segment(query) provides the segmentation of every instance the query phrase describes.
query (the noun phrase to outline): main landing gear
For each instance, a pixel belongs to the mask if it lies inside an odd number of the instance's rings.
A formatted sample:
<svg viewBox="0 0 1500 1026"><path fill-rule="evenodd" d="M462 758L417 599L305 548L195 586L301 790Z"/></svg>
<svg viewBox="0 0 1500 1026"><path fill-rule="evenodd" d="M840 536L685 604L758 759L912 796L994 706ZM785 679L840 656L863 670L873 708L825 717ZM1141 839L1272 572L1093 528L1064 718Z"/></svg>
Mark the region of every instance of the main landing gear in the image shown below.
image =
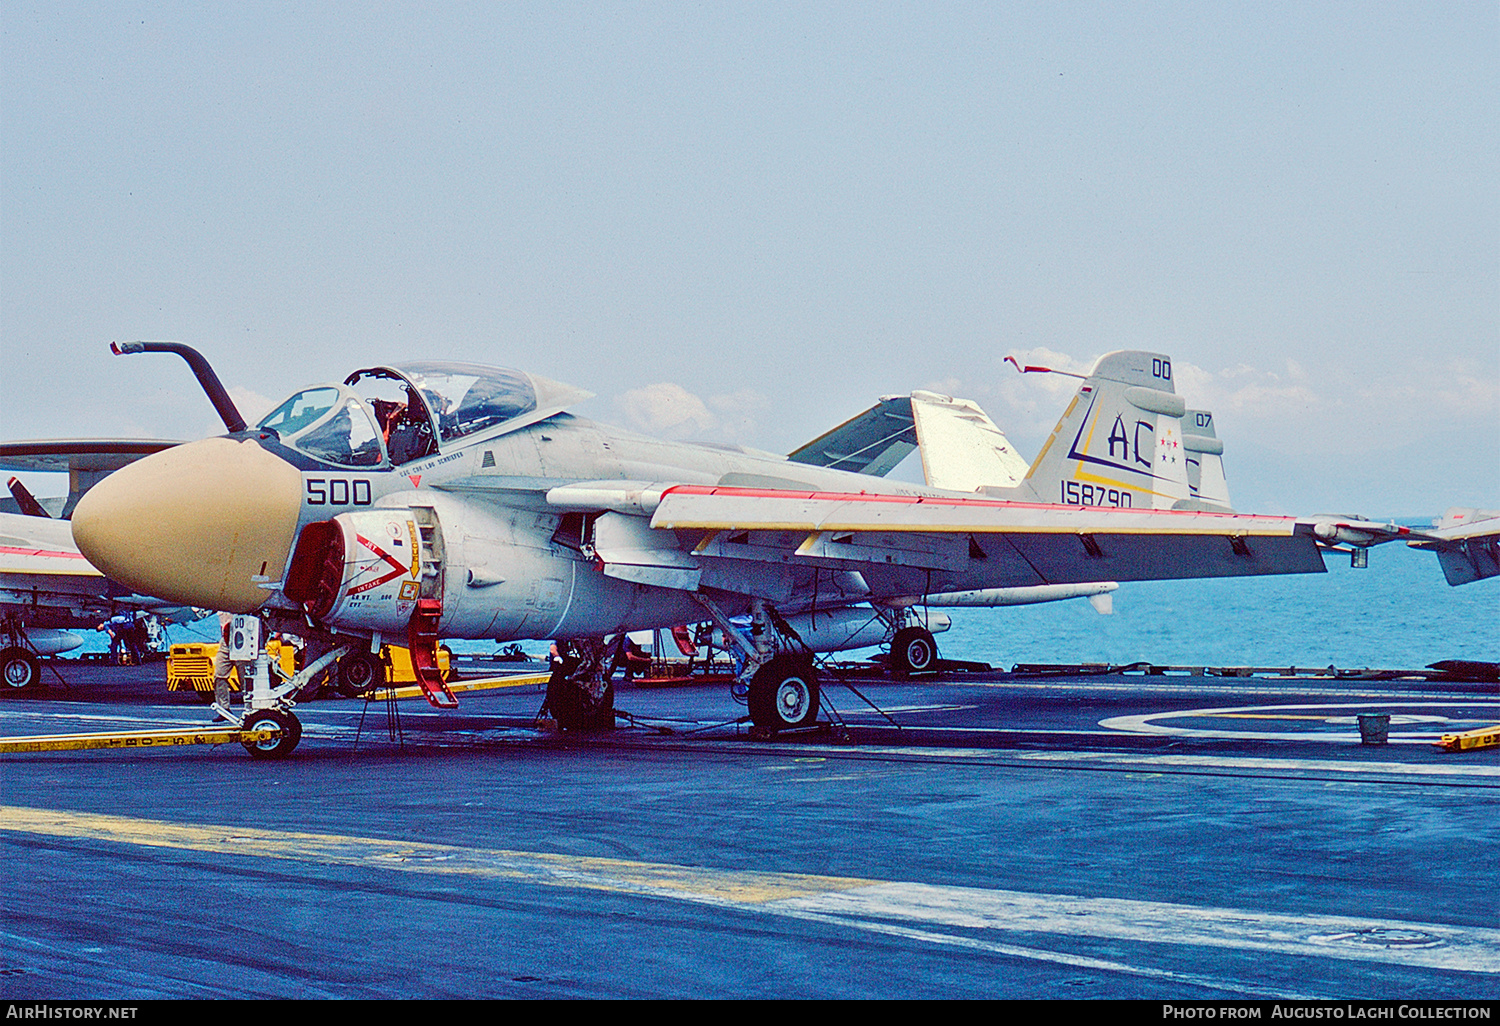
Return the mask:
<svg viewBox="0 0 1500 1026"><path fill-rule="evenodd" d="M750 680L747 698L750 717L757 732L772 735L782 730L804 728L816 722L820 704L820 694L817 673L810 653L784 652L775 655L755 672Z"/></svg>
<svg viewBox="0 0 1500 1026"><path fill-rule="evenodd" d="M386 665L379 656L366 651L353 651L341 657L337 665L337 690L347 698L366 698L386 683L387 675Z"/></svg>
<svg viewBox="0 0 1500 1026"><path fill-rule="evenodd" d="M745 666L739 679L748 709L752 738L768 739L783 731L807 729L817 724L821 705L819 678L812 652L772 606L762 600L752 600L750 632L748 638L715 603L700 595L699 599L727 640L745 655Z"/></svg>
<svg viewBox="0 0 1500 1026"><path fill-rule="evenodd" d="M41 669L40 663L35 655L18 645L13 645L0 650L0 679L6 692L25 690L35 686L40 681Z"/></svg>
<svg viewBox="0 0 1500 1026"><path fill-rule="evenodd" d="M615 725L614 692L611 679L614 668L613 661L606 663L609 654L604 639L584 639L561 642L551 658L551 673L542 710L564 731L611 730Z"/></svg>
<svg viewBox="0 0 1500 1026"><path fill-rule="evenodd" d="M938 656L933 634L923 626L907 626L896 631L891 643L889 667L896 677L906 677L936 669Z"/></svg>

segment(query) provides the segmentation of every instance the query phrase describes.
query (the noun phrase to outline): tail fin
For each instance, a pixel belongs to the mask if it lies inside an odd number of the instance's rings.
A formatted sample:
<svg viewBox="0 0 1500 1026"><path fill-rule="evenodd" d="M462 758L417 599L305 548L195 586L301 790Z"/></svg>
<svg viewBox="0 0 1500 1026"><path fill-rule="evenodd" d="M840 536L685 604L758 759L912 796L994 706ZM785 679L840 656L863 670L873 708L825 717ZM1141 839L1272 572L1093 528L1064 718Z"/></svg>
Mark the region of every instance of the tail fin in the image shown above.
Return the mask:
<svg viewBox="0 0 1500 1026"><path fill-rule="evenodd" d="M1182 419L1182 442L1186 457L1188 483L1194 508L1226 512L1232 512L1222 460L1223 444L1216 436L1212 414L1205 410L1187 410Z"/></svg>
<svg viewBox="0 0 1500 1026"><path fill-rule="evenodd" d="M1037 499L1048 503L1168 509L1191 499L1181 427L1185 406L1173 387L1170 358L1162 354L1120 350L1101 357L1082 384L1022 482Z"/></svg>
<svg viewBox="0 0 1500 1026"><path fill-rule="evenodd" d="M924 391L914 391L909 398L927 485L934 487L969 492L987 486L1002 489L1017 488L1027 472L1027 463L978 405L970 401Z"/></svg>

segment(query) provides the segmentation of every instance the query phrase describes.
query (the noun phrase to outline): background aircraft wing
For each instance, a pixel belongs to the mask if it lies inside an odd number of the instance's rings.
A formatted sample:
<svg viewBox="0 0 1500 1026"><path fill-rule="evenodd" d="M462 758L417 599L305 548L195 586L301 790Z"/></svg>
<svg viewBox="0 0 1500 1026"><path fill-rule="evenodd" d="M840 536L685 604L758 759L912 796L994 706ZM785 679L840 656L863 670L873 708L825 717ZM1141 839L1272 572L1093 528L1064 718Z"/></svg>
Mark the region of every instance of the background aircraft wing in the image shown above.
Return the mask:
<svg viewBox="0 0 1500 1026"><path fill-rule="evenodd" d="M918 390L911 395L911 403L926 481L930 487L973 493L983 487L1016 488L1027 475L1028 462L1018 454L1005 436L975 402Z"/></svg>
<svg viewBox="0 0 1500 1026"><path fill-rule="evenodd" d="M169 620L186 621L198 618L197 611L138 594L104 576L76 548L68 521L0 512L0 614L17 616L23 623L52 627L92 627L122 608L144 609Z"/></svg>
<svg viewBox="0 0 1500 1026"><path fill-rule="evenodd" d="M75 548L68 522L0 512L0 609L49 626L93 626L112 612L111 599L127 596L129 591L109 581Z"/></svg>
<svg viewBox="0 0 1500 1026"><path fill-rule="evenodd" d="M1500 511L1451 508L1432 530L1411 532L1418 536L1407 541L1411 547L1435 551L1449 584L1455 586L1500 575Z"/></svg>
<svg viewBox="0 0 1500 1026"><path fill-rule="evenodd" d="M1291 518L1214 513L1059 506L973 498L802 492L680 485L663 490L650 522L653 529L676 532L679 542L706 564L738 560L775 566L800 565L859 572L876 594L904 594L1070 583L1319 572L1325 569L1311 525ZM705 570L702 581L709 585L715 577Z"/></svg>
<svg viewBox="0 0 1500 1026"><path fill-rule="evenodd" d="M803 464L862 473L883 477L918 446L913 421L912 400L910 396L885 396L877 404L789 454L788 459Z"/></svg>
<svg viewBox="0 0 1500 1026"><path fill-rule="evenodd" d="M81 496L103 477L140 458L180 444L178 441L157 439L40 439L0 442L0 471L69 473L69 494L63 502L46 499L39 500L49 516L67 518ZM6 512L23 512L16 500L0 500L0 509Z"/></svg>

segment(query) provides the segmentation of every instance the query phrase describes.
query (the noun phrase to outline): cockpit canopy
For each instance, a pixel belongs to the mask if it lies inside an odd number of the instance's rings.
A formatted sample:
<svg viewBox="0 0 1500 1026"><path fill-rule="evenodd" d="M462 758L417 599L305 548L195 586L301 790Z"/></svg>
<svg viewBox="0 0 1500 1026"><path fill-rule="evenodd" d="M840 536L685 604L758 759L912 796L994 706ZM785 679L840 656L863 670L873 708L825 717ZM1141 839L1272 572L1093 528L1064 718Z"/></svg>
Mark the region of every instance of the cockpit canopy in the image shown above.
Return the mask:
<svg viewBox="0 0 1500 1026"><path fill-rule="evenodd" d="M537 406L537 393L528 376L517 371L461 363L419 362L399 368L403 376L420 390L429 408L437 417L441 442L446 442L479 432L535 410Z"/></svg>
<svg viewBox="0 0 1500 1026"><path fill-rule="evenodd" d="M560 412L566 404L589 397L589 393L517 371L473 364L426 361L395 367L374 367L353 372L342 385L323 385L297 392L260 421L258 428L275 431L283 443L322 461L353 468L400 464L435 453L448 444L483 433L504 433L504 425L523 426Z"/></svg>

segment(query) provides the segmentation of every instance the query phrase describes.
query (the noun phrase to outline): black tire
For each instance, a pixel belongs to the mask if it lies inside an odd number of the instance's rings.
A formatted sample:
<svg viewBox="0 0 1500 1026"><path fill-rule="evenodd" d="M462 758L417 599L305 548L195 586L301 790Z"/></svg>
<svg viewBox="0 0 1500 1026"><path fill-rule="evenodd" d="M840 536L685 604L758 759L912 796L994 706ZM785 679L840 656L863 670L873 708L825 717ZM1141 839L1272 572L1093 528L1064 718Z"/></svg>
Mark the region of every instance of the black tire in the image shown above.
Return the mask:
<svg viewBox="0 0 1500 1026"><path fill-rule="evenodd" d="M774 657L754 674L750 683L747 700L751 720L756 727L773 732L807 726L816 721L819 710L819 689L816 672L809 658L783 654Z"/></svg>
<svg viewBox="0 0 1500 1026"><path fill-rule="evenodd" d="M379 657L367 652L353 652L339 658L337 690L347 698L364 698L386 684L386 666Z"/></svg>
<svg viewBox="0 0 1500 1026"><path fill-rule="evenodd" d="M897 631L891 644L890 665L893 674L899 677L906 677L916 673L928 672L936 668L938 657L936 645L932 633L922 627L907 627Z"/></svg>
<svg viewBox="0 0 1500 1026"><path fill-rule="evenodd" d="M3 683L4 690L8 692L18 692L36 686L40 680L41 670L39 661L35 655L20 646L12 646L0 651L0 679Z"/></svg>
<svg viewBox="0 0 1500 1026"><path fill-rule="evenodd" d="M602 695L596 700L581 682L564 678L549 682L546 701L548 709L559 728L564 731L610 730L614 728L614 690L612 684L607 684Z"/></svg>
<svg viewBox="0 0 1500 1026"><path fill-rule="evenodd" d="M264 725L273 725L281 731L280 735L271 740L257 741L246 740L241 743L254 759L279 759L287 757L297 746L301 735L301 723L295 715L278 710L261 710L250 714L245 718L242 729L246 731L253 731Z"/></svg>

